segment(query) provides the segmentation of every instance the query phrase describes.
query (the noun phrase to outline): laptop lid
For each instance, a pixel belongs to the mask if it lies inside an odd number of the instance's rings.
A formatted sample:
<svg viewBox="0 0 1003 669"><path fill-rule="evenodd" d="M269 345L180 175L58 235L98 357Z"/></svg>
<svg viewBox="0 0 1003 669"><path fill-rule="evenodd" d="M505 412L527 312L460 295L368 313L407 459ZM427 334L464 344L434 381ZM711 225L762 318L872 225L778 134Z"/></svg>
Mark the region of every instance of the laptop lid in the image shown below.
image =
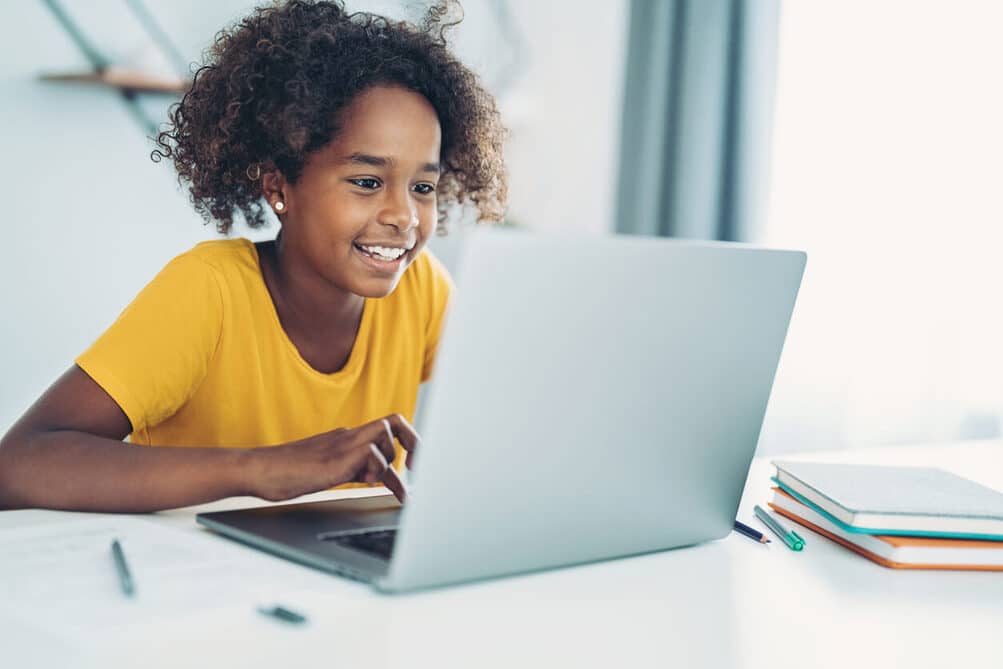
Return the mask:
<svg viewBox="0 0 1003 669"><path fill-rule="evenodd" d="M805 254L736 244L633 237L542 237L516 231L476 230L470 233L460 260L457 290L439 349L434 382L426 400L422 444L413 473L417 492L404 508L389 573L376 584L386 590L403 590L666 549L721 537L730 531L756 444L805 262Z"/></svg>

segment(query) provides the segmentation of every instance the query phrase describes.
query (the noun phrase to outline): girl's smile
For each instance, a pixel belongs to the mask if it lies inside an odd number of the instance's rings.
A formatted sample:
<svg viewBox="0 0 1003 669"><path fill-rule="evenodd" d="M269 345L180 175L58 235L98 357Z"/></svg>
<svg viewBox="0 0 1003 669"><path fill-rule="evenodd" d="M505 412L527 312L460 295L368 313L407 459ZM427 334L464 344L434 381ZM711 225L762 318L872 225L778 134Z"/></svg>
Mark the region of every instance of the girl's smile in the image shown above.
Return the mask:
<svg viewBox="0 0 1003 669"><path fill-rule="evenodd" d="M366 243L354 242L353 246L367 266L379 273L390 274L396 274L405 263L409 263L413 258L410 253L416 245L414 241L408 246L396 246L391 243Z"/></svg>

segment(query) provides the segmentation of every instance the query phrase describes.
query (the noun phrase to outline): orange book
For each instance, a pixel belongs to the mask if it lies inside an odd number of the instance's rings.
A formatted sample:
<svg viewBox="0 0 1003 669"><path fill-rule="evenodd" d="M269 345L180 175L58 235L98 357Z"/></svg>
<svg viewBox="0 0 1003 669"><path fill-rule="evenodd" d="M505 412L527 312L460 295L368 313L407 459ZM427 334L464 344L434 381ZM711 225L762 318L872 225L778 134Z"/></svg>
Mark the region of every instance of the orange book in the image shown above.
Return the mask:
<svg viewBox="0 0 1003 669"><path fill-rule="evenodd" d="M774 499L769 505L778 513L885 567L903 569L968 570L1003 571L1003 541L931 538L927 537L876 535L846 532L820 514L795 499L779 488L774 488Z"/></svg>

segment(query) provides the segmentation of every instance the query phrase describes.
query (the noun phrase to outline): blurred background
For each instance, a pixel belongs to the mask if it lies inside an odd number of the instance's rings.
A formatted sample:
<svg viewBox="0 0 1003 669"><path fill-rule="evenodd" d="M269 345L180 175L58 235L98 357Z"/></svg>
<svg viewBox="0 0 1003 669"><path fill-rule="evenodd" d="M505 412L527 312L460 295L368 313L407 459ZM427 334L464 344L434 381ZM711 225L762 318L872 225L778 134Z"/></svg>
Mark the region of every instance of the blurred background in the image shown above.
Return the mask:
<svg viewBox="0 0 1003 669"><path fill-rule="evenodd" d="M567 235L622 233L732 240L807 250L808 265L761 436L759 454L997 437L1003 415L1003 322L997 297L1003 284L1003 199L1003 93L998 83L1003 43L994 32L1003 22L1003 4L990 0L928 1L698 0L465 0L465 19L453 34L453 47L496 96L511 137L506 151L510 174L509 224ZM256 3L239 0L28 0L0 5L0 22L8 27L0 52L0 157L7 254L0 266L3 324L0 328L0 433L5 430L105 327L170 258L217 233L192 210L169 164L150 161L151 136L179 95L174 91L221 28L244 16ZM142 73L124 86L42 79L40 75L93 73L98 64ZM411 19L422 15L423 2L356 0L347 7ZM461 228L432 246L449 265L462 238ZM232 233L257 239L275 236L276 225L253 233L239 227Z"/></svg>

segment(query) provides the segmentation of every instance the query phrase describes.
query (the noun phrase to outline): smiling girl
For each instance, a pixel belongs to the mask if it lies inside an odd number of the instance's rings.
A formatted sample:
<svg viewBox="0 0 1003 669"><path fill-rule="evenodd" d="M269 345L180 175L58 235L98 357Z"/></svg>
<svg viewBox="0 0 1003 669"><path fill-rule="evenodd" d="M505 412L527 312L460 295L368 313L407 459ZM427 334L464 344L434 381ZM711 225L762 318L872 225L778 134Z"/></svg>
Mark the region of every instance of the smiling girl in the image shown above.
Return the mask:
<svg viewBox="0 0 1003 669"><path fill-rule="evenodd" d="M144 513L245 494L278 501L341 484L386 485L403 500L405 490L396 472L419 446L411 424L419 384L429 378L452 285L445 268L423 247L452 206L466 202L476 205L481 220L500 220L507 191L501 148L504 133L492 98L444 46L445 6L432 7L421 27L364 13L348 14L340 3L293 1L260 9L219 37L187 94L173 110L154 157L172 159L198 210L227 234L237 213L255 228L272 212L282 224L275 240L256 244L240 238L205 242L172 260L0 441L0 506Z"/></svg>

